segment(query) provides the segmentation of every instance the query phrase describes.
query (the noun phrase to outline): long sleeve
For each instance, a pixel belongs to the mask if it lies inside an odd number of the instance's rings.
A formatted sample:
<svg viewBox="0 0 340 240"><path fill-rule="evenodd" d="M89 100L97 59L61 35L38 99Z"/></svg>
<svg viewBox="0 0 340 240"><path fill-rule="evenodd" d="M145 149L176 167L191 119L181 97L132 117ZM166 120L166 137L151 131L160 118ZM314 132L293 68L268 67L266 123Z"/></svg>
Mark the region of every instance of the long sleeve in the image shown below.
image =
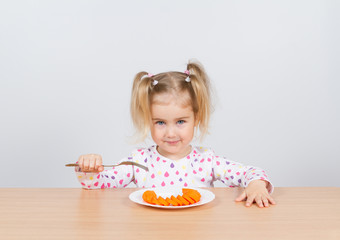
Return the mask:
<svg viewBox="0 0 340 240"><path fill-rule="evenodd" d="M83 188L89 189L108 188L117 188L126 187L134 178L134 167L130 165L122 165L108 170L104 170L103 172L97 173L87 173L83 172L77 166L76 171L76 175ZM130 160L132 158L120 160L123 161Z"/></svg>
<svg viewBox="0 0 340 240"><path fill-rule="evenodd" d="M240 163L229 160L226 158L213 155L212 160L214 179L219 180L229 187L247 187L251 181L258 180L263 180L269 182L267 188L270 194L273 190L273 186L264 170L260 168L252 166L247 166Z"/></svg>

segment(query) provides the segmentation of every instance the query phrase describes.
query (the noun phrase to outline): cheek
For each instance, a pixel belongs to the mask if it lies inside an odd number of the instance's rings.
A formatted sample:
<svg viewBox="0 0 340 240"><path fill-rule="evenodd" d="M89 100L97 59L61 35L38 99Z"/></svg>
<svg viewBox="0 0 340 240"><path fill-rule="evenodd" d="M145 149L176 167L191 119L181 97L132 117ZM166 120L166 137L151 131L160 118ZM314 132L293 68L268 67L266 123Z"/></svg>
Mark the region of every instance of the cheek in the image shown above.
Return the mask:
<svg viewBox="0 0 340 240"><path fill-rule="evenodd" d="M151 135L153 136L157 136L155 137L162 135L162 133L164 128L165 127L156 125L152 127L151 130Z"/></svg>
<svg viewBox="0 0 340 240"><path fill-rule="evenodd" d="M192 138L194 134L194 127L192 126L188 126L186 127L181 129L182 133L188 138Z"/></svg>

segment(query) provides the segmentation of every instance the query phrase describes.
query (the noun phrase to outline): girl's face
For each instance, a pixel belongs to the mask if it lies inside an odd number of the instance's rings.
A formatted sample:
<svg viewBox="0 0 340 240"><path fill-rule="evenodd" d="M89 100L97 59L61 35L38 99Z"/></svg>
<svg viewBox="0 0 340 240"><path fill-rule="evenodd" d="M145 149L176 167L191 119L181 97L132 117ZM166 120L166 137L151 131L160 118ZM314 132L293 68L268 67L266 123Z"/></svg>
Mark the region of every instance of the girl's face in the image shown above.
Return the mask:
<svg viewBox="0 0 340 240"><path fill-rule="evenodd" d="M178 98L170 94L159 94L154 96L153 103L151 106L152 123L151 128L151 135L154 141L158 146L158 152L165 157L174 160L181 159L191 152L191 148L190 143L194 135L194 130L196 125L194 113L190 105L183 105Z"/></svg>

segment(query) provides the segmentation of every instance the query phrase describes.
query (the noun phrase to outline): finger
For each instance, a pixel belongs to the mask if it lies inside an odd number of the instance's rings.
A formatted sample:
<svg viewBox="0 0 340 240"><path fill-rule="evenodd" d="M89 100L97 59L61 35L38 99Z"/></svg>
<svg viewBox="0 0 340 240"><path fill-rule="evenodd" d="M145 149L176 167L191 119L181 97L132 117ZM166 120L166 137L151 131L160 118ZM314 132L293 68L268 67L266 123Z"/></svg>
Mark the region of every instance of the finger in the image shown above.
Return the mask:
<svg viewBox="0 0 340 240"><path fill-rule="evenodd" d="M98 167L98 172L102 172L104 169L104 167L102 165Z"/></svg>
<svg viewBox="0 0 340 240"><path fill-rule="evenodd" d="M83 166L83 170L87 172L89 169L89 163L90 161L88 157L84 157Z"/></svg>
<svg viewBox="0 0 340 240"><path fill-rule="evenodd" d="M82 171L83 157L83 155L79 156L77 163L79 165L75 167L75 170L79 172L80 171Z"/></svg>
<svg viewBox="0 0 340 240"><path fill-rule="evenodd" d="M85 154L82 159L81 165L79 165L82 171L86 171L87 167L87 158Z"/></svg>
<svg viewBox="0 0 340 240"><path fill-rule="evenodd" d="M97 172L98 170L99 165L99 161L97 157L96 157L93 163L94 164L93 167L93 171Z"/></svg>
<svg viewBox="0 0 340 240"><path fill-rule="evenodd" d="M91 158L89 162L89 171L94 171L95 170L96 162L96 158L93 156L91 156Z"/></svg>
<svg viewBox="0 0 340 240"><path fill-rule="evenodd" d="M267 197L267 198L271 204L275 205L276 203L274 199L270 196Z"/></svg>
<svg viewBox="0 0 340 240"><path fill-rule="evenodd" d="M237 202L239 202L245 200L247 196L246 197L246 192L244 191L234 200Z"/></svg>
<svg viewBox="0 0 340 240"><path fill-rule="evenodd" d="M79 167L81 167L83 163L84 156L82 155L80 156L79 157L77 162Z"/></svg>
<svg viewBox="0 0 340 240"><path fill-rule="evenodd" d="M262 198L259 196L255 198L255 200L257 204L261 209L263 206Z"/></svg>
<svg viewBox="0 0 340 240"><path fill-rule="evenodd" d="M269 207L269 204L267 198L263 198L263 200L262 201L265 207Z"/></svg>
<svg viewBox="0 0 340 240"><path fill-rule="evenodd" d="M248 196L246 203L246 206L249 207L251 206L254 201L254 197L252 196Z"/></svg>
<svg viewBox="0 0 340 240"><path fill-rule="evenodd" d="M98 155L98 164L101 165L102 165L102 156L100 155Z"/></svg>
<svg viewBox="0 0 340 240"><path fill-rule="evenodd" d="M97 171L99 171L99 169L102 165L102 159L100 155L99 154L96 158L96 162L95 169Z"/></svg>

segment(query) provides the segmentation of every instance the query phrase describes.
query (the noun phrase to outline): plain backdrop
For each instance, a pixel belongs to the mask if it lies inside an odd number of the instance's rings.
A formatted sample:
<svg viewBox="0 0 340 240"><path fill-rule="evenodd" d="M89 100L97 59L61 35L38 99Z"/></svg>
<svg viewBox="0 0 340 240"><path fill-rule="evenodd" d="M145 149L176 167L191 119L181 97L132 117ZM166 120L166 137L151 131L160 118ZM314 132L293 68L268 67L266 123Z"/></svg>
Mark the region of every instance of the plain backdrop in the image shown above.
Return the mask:
<svg viewBox="0 0 340 240"><path fill-rule="evenodd" d="M340 2L335 0L275 1L221 1L179 0L153 1L149 0L113 1L60 0L56 1L13 1L0 1L0 187L80 187L72 168L64 168L65 164L77 161L79 155L87 153L101 153L106 164L114 163L126 156L136 147L152 144L151 140L138 144L131 144L131 137L134 132L129 113L129 101L133 77L140 71L155 73L166 71L185 71L188 59L198 59L205 67L214 87L215 110L211 121L210 135L200 143L195 140L194 144L213 148L217 154L248 165L258 166L266 170L275 186L339 186L340 148L339 108L340 104L340 46Z"/></svg>

